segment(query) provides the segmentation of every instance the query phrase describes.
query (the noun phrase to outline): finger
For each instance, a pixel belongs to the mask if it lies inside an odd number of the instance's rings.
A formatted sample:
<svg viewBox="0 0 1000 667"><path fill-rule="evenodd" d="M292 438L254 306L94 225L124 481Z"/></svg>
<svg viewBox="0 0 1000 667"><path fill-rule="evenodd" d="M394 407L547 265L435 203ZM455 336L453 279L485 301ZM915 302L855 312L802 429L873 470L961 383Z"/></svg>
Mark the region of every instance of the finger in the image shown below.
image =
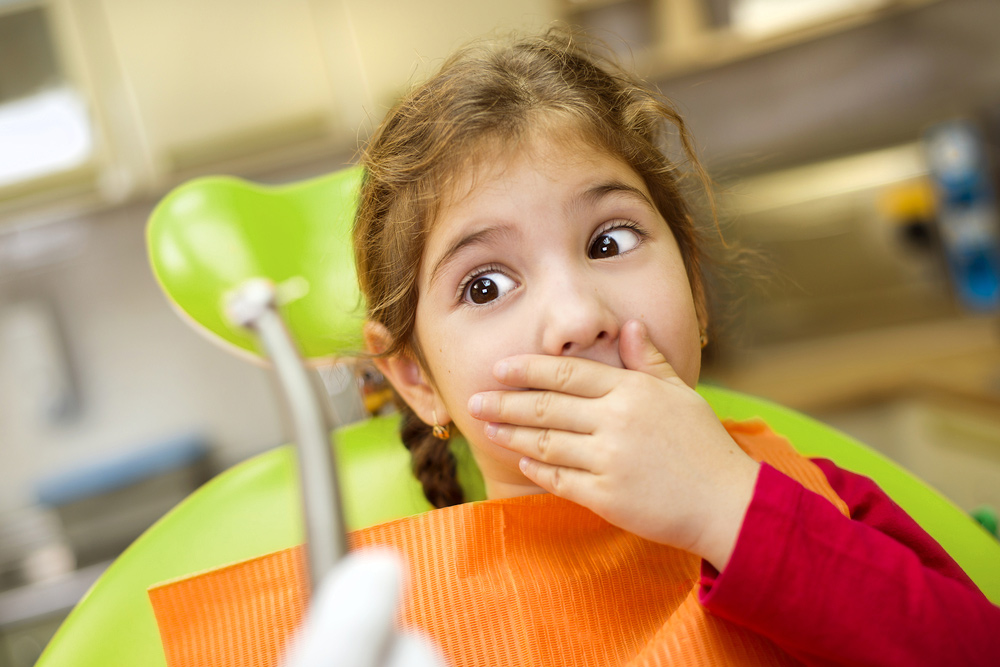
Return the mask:
<svg viewBox="0 0 1000 667"><path fill-rule="evenodd" d="M665 357L656 347L650 338L645 324L637 320L630 320L622 326L619 339L619 354L625 367L630 370L640 371L661 379L665 380L677 377L676 373Z"/></svg>
<svg viewBox="0 0 1000 667"><path fill-rule="evenodd" d="M535 460L550 464L581 469L593 472L597 457L594 454L593 442L587 442L590 437L566 431L489 423L485 428L486 435L494 443Z"/></svg>
<svg viewBox="0 0 1000 667"><path fill-rule="evenodd" d="M619 378L620 369L596 361L574 357L563 357L547 355L519 355L503 359L494 366L494 376L508 386L553 391L588 398L595 398L603 396L614 387Z"/></svg>
<svg viewBox="0 0 1000 667"><path fill-rule="evenodd" d="M588 434L592 432L595 422L593 406L587 406L586 402L592 400L550 391L490 391L476 394L469 399L468 409L472 416L483 421L541 428L547 428Z"/></svg>
<svg viewBox="0 0 1000 667"><path fill-rule="evenodd" d="M588 486L593 484L596 476L586 471L548 464L528 457L523 457L519 463L519 467L523 474L531 481L547 491L570 501L586 506L585 500L588 495Z"/></svg>

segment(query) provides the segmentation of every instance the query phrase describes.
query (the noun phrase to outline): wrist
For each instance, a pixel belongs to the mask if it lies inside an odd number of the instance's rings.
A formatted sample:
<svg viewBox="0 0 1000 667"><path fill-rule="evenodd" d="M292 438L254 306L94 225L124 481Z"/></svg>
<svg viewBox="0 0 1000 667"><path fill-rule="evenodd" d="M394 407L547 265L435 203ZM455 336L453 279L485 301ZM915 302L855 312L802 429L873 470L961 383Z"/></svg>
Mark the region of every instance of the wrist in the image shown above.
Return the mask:
<svg viewBox="0 0 1000 667"><path fill-rule="evenodd" d="M744 519L753 497L761 464L747 457L734 475L727 475L723 481L723 490L720 494L715 505L712 519L707 523L694 552L705 560L721 573L729 562L740 534Z"/></svg>

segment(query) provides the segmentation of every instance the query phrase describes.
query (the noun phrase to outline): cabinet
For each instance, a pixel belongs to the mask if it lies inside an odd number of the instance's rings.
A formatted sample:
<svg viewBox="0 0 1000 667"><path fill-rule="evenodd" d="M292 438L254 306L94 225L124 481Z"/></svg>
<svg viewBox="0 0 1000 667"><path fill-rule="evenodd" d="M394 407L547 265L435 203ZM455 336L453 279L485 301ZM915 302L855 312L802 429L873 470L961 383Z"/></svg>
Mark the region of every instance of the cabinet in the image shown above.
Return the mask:
<svg viewBox="0 0 1000 667"><path fill-rule="evenodd" d="M22 0L0 6L0 17L30 11L45 15L61 76L83 101L92 135L90 155L78 166L0 188L0 217L38 216L36 204L66 197L99 205L141 196L155 197L174 184L204 172L251 174L328 158L335 169L357 149L359 141L410 80L427 72L457 45L502 26L533 31L557 18L556 1L514 0L486 4L439 0L416 3L403 0L211 0ZM73 188L55 189L53 178L71 180Z"/></svg>
<svg viewBox="0 0 1000 667"><path fill-rule="evenodd" d="M851 28L891 14L930 4L939 0L762 0L562 0L564 14L569 22L581 26L607 42L611 48L634 63L640 74L651 79L661 79L723 64Z"/></svg>
<svg viewBox="0 0 1000 667"><path fill-rule="evenodd" d="M246 3L239 0L174 0L170 3L156 0L80 0L78 9L95 13L89 20L106 19L106 34L117 65L110 74L134 114L152 174L178 173L207 163L309 140L326 142L347 131L338 120L332 89L326 79L317 30L307 0L290 0Z"/></svg>

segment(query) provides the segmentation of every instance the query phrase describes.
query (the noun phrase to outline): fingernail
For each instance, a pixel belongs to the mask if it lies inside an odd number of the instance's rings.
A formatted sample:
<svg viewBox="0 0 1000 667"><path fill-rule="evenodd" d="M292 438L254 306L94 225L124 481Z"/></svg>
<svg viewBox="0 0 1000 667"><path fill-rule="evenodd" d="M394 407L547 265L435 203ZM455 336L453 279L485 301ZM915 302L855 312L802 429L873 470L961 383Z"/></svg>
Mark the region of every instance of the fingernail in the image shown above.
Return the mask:
<svg viewBox="0 0 1000 667"><path fill-rule="evenodd" d="M469 410L472 415L477 415L481 412L483 405L483 397L479 394L475 394L470 398L468 406Z"/></svg>
<svg viewBox="0 0 1000 667"><path fill-rule="evenodd" d="M496 365L494 374L497 379L502 380L506 379L509 373L509 365L507 361L503 360Z"/></svg>
<svg viewBox="0 0 1000 667"><path fill-rule="evenodd" d="M527 471L529 461L529 457L522 457L519 461L519 468L523 474Z"/></svg>
<svg viewBox="0 0 1000 667"><path fill-rule="evenodd" d="M485 433L487 437L491 439L497 434L498 430L498 426L494 423L488 423L485 428Z"/></svg>

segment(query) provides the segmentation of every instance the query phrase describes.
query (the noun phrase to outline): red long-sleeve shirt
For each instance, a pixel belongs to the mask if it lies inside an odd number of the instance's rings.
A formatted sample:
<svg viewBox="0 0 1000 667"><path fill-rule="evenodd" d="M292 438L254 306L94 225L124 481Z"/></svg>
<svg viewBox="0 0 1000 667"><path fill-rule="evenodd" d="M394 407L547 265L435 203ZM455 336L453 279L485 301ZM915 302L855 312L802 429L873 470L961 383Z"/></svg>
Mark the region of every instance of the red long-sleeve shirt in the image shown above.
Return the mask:
<svg viewBox="0 0 1000 667"><path fill-rule="evenodd" d="M848 519L830 502L764 463L733 554L722 574L703 562L700 601L708 611L767 636L790 654L810 665L1000 665L1000 608L991 604L947 553L869 479L840 469L827 460L814 460L851 511Z"/></svg>

